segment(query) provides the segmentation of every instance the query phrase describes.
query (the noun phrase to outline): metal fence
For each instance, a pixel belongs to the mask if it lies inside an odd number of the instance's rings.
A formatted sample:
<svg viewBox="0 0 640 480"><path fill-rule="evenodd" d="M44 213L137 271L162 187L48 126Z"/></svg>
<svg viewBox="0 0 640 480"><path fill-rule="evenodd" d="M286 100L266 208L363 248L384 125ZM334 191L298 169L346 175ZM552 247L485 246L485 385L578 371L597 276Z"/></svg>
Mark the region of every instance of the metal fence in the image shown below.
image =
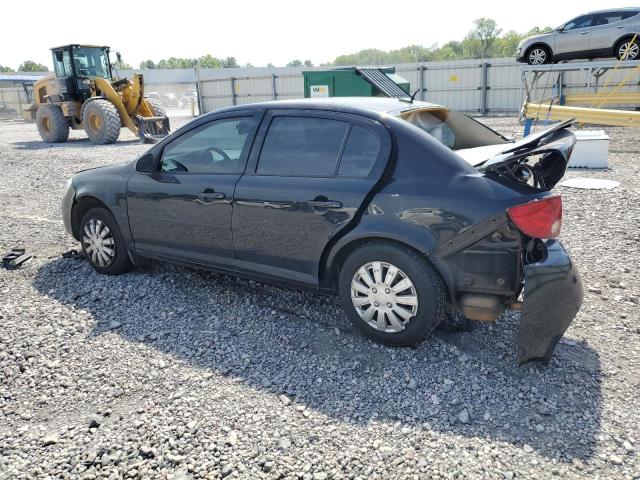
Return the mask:
<svg viewBox="0 0 640 480"><path fill-rule="evenodd" d="M28 107L31 101L24 89L20 87L9 87L5 88L0 88L0 116L4 118L21 117L24 109Z"/></svg>
<svg viewBox="0 0 640 480"><path fill-rule="evenodd" d="M519 112L525 99L525 90L523 86L523 77L526 67L510 59L494 59L432 62L396 65L396 72L410 82L412 91L418 90L418 99L444 105L453 109L479 115L515 113ZM304 97L303 69L293 72L289 69L283 73L273 70L268 75L262 74L260 68L250 71L244 70L242 75L225 75L223 70L216 71L218 78L202 79L203 70L199 73L197 82L202 113L233 105L263 101ZM555 85L559 78L564 93L578 93L592 91L605 84L611 89L626 77L627 81L620 91L640 91L639 74L629 78L629 69L635 65L621 64L619 69L603 71L598 84L593 84L597 73L596 62L579 62L575 71L555 72L552 65L550 73L543 74L530 92L534 100L550 99ZM631 105L617 105L621 107L636 107Z"/></svg>
<svg viewBox="0 0 640 480"><path fill-rule="evenodd" d="M396 65L396 72L410 82L412 91L418 90L417 98L446 106L453 109L479 115L512 114L520 111L527 93L523 79L527 78L527 65L517 64L513 58L493 58L481 60L446 61ZM135 70L144 74L146 91L172 92L179 97L184 90L195 85L198 89L201 113L232 105L272 100L300 98L304 97L304 82L302 72L306 70L325 70L321 67L279 67L275 68L262 68ZM608 61L567 63L549 66L551 72L542 74L528 91L532 100L549 99L553 93L592 93L597 89L612 90L624 79L625 83L620 92L640 92L640 76L634 68L639 62L623 62L619 65L613 60ZM24 92L19 88L0 88L0 100L8 104L20 114L29 102L24 98ZM636 108L638 105L607 105L608 108ZM122 77L130 77L135 71L119 71ZM559 84L561 92L554 91L554 84Z"/></svg>

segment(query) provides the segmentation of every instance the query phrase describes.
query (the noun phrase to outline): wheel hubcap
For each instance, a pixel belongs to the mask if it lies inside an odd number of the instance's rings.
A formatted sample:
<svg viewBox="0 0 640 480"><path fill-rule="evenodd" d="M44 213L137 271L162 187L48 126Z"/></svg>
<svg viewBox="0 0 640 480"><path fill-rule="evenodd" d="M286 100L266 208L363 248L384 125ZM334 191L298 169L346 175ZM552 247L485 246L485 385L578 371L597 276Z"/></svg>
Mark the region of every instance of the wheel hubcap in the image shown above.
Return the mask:
<svg viewBox="0 0 640 480"><path fill-rule="evenodd" d="M99 115L95 113L90 113L89 118L89 125L91 129L95 132L99 132L101 128L101 123L102 125L101 119Z"/></svg>
<svg viewBox="0 0 640 480"><path fill-rule="evenodd" d="M620 58L625 59L635 59L640 52L640 47L635 43L627 42L620 46L619 53Z"/></svg>
<svg viewBox="0 0 640 480"><path fill-rule="evenodd" d="M83 241L86 253L94 264L103 267L109 266L113 261L115 257L115 241L111 231L105 223L101 220L92 218L85 224L84 228Z"/></svg>
<svg viewBox="0 0 640 480"><path fill-rule="evenodd" d="M410 320L416 315L418 307L418 298L414 284L404 272L392 264L386 262L374 261L366 264L359 268L354 275L351 284L351 294L352 304L361 318L372 327L383 332L394 333L405 329Z"/></svg>
<svg viewBox="0 0 640 480"><path fill-rule="evenodd" d="M540 48L535 48L537 49L532 50L530 54L529 55L530 63L535 65L544 64L545 61L547 56L546 51Z"/></svg>
<svg viewBox="0 0 640 480"><path fill-rule="evenodd" d="M50 133L52 129L52 127L50 119L47 117L43 117L42 120L42 127L45 132Z"/></svg>

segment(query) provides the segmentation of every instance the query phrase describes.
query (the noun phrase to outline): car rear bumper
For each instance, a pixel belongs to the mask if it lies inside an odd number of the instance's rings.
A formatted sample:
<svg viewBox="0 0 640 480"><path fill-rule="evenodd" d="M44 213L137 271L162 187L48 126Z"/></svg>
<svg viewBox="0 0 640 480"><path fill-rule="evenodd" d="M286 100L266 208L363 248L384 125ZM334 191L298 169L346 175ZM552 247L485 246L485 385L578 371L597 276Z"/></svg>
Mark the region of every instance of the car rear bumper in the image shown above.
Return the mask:
<svg viewBox="0 0 640 480"><path fill-rule="evenodd" d="M575 317L581 306L583 297L583 288L579 274L567 252L558 240L548 240L543 243L546 251L541 260L524 266L524 279L523 313L518 335L518 362L521 364L536 360L548 365L556 345Z"/></svg>

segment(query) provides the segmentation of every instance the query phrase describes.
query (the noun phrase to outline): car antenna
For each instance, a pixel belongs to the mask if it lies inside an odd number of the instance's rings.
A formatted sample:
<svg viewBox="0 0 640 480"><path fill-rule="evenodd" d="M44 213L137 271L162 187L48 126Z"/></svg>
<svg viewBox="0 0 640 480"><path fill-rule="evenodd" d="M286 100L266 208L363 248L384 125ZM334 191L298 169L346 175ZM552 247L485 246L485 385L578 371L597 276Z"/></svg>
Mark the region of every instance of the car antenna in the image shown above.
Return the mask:
<svg viewBox="0 0 640 480"><path fill-rule="evenodd" d="M412 104L419 90L420 89L416 89L414 93L411 95L409 99L405 98L400 98L399 100L407 103L411 103Z"/></svg>

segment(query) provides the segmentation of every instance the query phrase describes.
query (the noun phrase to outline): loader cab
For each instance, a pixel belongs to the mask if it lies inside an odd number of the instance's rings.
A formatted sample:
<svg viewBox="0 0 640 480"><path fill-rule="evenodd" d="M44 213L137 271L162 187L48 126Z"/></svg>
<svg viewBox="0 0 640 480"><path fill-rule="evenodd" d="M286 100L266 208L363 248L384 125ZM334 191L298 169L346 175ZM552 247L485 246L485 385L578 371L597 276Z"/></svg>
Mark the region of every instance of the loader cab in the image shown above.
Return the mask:
<svg viewBox="0 0 640 480"><path fill-rule="evenodd" d="M82 102L91 96L90 79L97 77L111 80L112 74L109 58L109 47L103 46L87 46L75 44L52 48L53 62L61 101L78 101Z"/></svg>

